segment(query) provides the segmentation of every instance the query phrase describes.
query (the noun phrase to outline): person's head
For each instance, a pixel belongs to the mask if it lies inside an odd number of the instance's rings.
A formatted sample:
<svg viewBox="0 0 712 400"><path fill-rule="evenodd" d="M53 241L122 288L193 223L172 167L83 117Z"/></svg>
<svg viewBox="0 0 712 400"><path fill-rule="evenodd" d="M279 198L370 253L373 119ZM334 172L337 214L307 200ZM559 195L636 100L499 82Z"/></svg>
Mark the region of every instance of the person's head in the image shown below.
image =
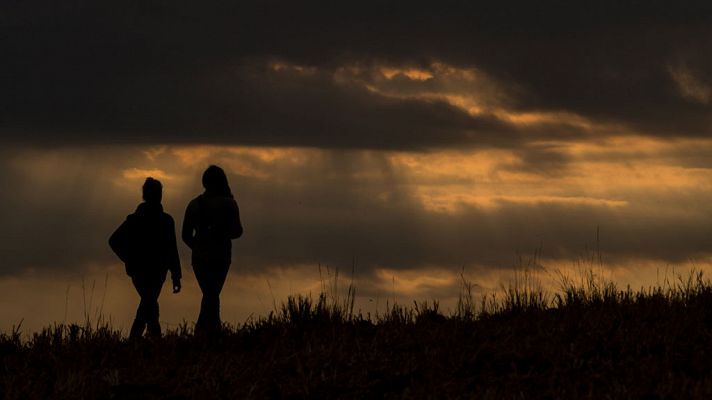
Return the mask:
<svg viewBox="0 0 712 400"><path fill-rule="evenodd" d="M227 177L223 169L215 165L210 165L205 171L202 177L202 183L206 193L223 196L232 197L231 190L228 183Z"/></svg>
<svg viewBox="0 0 712 400"><path fill-rule="evenodd" d="M143 200L150 203L160 203L162 199L162 186L161 182L151 177L147 177L145 181L143 187Z"/></svg>

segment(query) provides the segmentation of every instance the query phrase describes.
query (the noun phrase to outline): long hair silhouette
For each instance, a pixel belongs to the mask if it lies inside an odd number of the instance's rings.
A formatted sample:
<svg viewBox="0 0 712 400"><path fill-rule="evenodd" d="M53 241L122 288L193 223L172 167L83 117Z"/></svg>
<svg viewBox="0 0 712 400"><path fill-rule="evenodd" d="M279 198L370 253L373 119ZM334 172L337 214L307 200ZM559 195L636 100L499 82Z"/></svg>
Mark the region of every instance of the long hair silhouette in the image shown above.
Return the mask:
<svg viewBox="0 0 712 400"><path fill-rule="evenodd" d="M203 174L202 178L202 182L207 194L212 195L224 196L234 198L229 185L227 177L223 169L215 165L210 165Z"/></svg>

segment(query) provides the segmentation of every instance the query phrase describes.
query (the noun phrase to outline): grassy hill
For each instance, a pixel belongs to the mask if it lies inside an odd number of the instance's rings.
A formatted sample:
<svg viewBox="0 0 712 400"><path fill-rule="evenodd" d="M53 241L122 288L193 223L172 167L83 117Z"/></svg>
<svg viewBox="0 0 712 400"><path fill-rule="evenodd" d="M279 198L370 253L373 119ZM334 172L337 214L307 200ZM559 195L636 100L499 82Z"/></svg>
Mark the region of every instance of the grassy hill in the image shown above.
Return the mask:
<svg viewBox="0 0 712 400"><path fill-rule="evenodd" d="M456 313L444 316L435 304L394 305L385 315L365 316L353 312L353 290L341 301L322 294L318 299L294 297L269 316L209 337L195 336L187 325L166 334L163 338L130 341L106 324L53 326L22 340L19 331L0 335L0 392L8 399L80 399L303 398L707 398L712 397L712 285L698 273L674 283L637 291L592 279L577 285L566 283L559 294L549 294L526 285L506 287L500 296L475 300L465 285Z"/></svg>

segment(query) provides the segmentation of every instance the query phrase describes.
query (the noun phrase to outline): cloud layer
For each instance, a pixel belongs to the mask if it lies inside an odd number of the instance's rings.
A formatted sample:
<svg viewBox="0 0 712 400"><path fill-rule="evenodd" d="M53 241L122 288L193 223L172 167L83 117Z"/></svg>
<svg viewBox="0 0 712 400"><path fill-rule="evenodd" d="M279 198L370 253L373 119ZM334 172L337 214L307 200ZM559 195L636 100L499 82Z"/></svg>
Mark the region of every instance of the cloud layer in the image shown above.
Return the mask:
<svg viewBox="0 0 712 400"><path fill-rule="evenodd" d="M183 1L164 3L73 2L69 4L38 1L3 4L0 48L6 56L0 70L4 95L0 101L0 132L5 141L41 144L124 143L211 143L334 148L411 149L500 147L517 148L554 137L572 140L631 133L663 137L704 137L710 133L711 14L707 4L680 6L607 2L585 5L556 2L543 4L519 1L479 3L383 2L219 2L205 6ZM448 76L445 67L470 73L470 80Z"/></svg>
<svg viewBox="0 0 712 400"><path fill-rule="evenodd" d="M199 175L206 164L215 161L226 168L241 206L246 235L236 242L236 265L250 275L282 267L328 265L346 268L357 258L360 273L368 275L379 269L456 269L465 266L500 269L515 266L517 254L529 254L542 247L544 258L570 264L594 245L597 228L608 261L620 264L638 260L657 261L662 265L709 258L709 228L712 224L712 212L707 205L712 192L710 168L675 164L677 154L712 149L712 143L691 142L672 149L668 143L640 140L633 146L640 155L633 161L625 150L607 151L612 145L560 148L571 159L554 174L529 168L531 162L508 150L431 153L238 147L97 147L88 152L84 149L54 150L21 149L3 157L1 183L14 190L0 198L1 209L13 210L5 215L0 249L6 256L1 272L15 275L28 270L72 272L117 262L105 243L109 235L140 200L140 185L149 174L162 180L166 189L164 204L180 226L186 203L201 191ZM189 259L186 247L180 247L185 261Z"/></svg>

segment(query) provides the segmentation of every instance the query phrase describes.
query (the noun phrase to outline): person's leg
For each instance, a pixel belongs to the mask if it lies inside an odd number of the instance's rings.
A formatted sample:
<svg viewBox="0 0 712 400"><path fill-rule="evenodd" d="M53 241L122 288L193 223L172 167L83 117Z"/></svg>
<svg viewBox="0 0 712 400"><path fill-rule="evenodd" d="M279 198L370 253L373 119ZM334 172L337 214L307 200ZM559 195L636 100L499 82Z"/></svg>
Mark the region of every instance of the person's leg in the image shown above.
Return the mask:
<svg viewBox="0 0 712 400"><path fill-rule="evenodd" d="M132 277L132 282L140 297L140 301L133 324L131 328L129 337L133 339L142 337L144 331L146 327L147 320L146 319L146 313L147 303L145 299L146 289L146 284L145 280L137 276Z"/></svg>
<svg viewBox="0 0 712 400"><path fill-rule="evenodd" d="M194 264L193 269L202 294L200 310L198 318L196 324L196 331L202 330L206 325L206 312L207 308L206 303L206 292L209 292L209 284L208 286L209 279L206 272L207 268L204 266L195 266Z"/></svg>
<svg viewBox="0 0 712 400"><path fill-rule="evenodd" d="M130 334L130 338L139 338L143 336L144 331L148 326L148 334L152 336L160 336L161 332L159 320L159 313L158 298L165 278L165 274L157 274L155 275L139 275L132 277L132 281L140 297L140 301L134 322L131 328Z"/></svg>
<svg viewBox="0 0 712 400"><path fill-rule="evenodd" d="M146 296L146 318L148 334L153 337L161 337L161 329L159 321L159 307L158 300L165 278L165 274L160 274L154 277L151 277L147 285Z"/></svg>
<svg viewBox="0 0 712 400"><path fill-rule="evenodd" d="M203 331L211 331L215 329L219 326L219 291L217 290L218 282L218 275L214 265L202 266L194 269L202 292L201 307L199 317L196 326L196 330Z"/></svg>
<svg viewBox="0 0 712 400"><path fill-rule="evenodd" d="M203 295L201 302L201 308L199 317L196 326L196 330L214 330L219 328L221 324L219 310L220 306L219 301L219 296L225 281L230 264L226 265L194 266L194 271Z"/></svg>
<svg viewBox="0 0 712 400"><path fill-rule="evenodd" d="M212 319L211 322L215 328L221 328L220 307L220 299L219 297L225 282L229 268L229 264L225 265L216 265L214 277L213 296L211 307L212 312L211 315Z"/></svg>

